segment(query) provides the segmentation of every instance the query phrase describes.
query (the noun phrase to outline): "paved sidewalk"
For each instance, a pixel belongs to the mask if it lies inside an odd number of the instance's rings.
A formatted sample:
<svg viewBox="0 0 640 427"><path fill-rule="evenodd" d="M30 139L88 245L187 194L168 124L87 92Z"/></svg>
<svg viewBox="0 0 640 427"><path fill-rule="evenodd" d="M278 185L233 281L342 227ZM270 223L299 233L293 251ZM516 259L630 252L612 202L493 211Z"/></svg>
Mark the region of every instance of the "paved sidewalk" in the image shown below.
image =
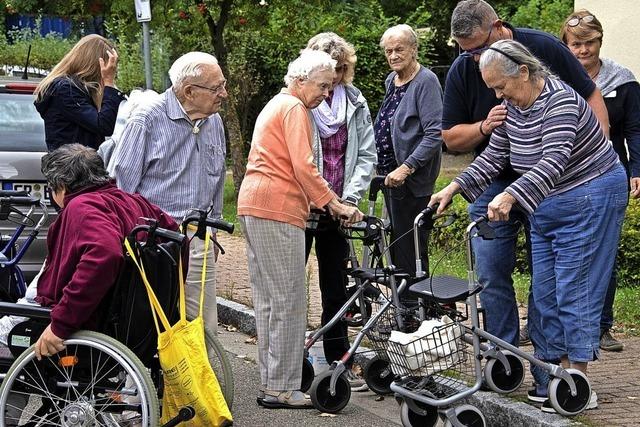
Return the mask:
<svg viewBox="0 0 640 427"><path fill-rule="evenodd" d="M617 336L625 343L625 350L620 353L601 352L601 360L590 365L589 376L593 387L598 394L599 408L588 411L574 420L589 426L607 427L612 426L640 426L640 344L640 338ZM217 282L217 291L219 296L251 307L251 292L248 282L247 264L244 241L241 237L219 234L219 239L226 252L218 261ZM321 305L315 264L308 270L309 320L310 327L318 326L320 317ZM509 396L516 401L526 401L526 386L533 381L528 376L524 386ZM540 411L541 420L545 418ZM566 425L559 421L557 425ZM520 408L523 406L513 405ZM517 425L508 423L506 425Z"/></svg>

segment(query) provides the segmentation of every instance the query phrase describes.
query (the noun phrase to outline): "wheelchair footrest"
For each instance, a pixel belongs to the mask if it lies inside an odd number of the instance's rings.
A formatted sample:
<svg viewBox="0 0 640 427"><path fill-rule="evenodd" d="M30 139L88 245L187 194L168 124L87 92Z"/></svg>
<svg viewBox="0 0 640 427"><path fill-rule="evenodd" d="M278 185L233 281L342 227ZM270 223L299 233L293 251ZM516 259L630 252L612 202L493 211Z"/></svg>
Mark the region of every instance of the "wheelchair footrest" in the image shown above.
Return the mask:
<svg viewBox="0 0 640 427"><path fill-rule="evenodd" d="M433 300L440 303L448 303L460 301L464 301L469 295L469 283L459 278L450 276L439 276L437 277L430 277L415 283L410 286L409 291L417 296Z"/></svg>

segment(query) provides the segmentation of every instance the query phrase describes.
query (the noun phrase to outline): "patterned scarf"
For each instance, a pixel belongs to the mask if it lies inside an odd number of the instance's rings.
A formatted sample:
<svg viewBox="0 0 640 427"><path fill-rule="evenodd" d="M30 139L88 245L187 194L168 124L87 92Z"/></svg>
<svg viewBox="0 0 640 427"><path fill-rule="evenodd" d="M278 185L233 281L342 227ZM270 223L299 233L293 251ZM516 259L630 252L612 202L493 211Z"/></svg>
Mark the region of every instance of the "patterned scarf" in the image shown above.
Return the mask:
<svg viewBox="0 0 640 427"><path fill-rule="evenodd" d="M333 96L331 105L330 107L325 99L319 106L312 110L313 117L322 138L328 138L334 135L338 130L346 121L346 92L344 87L342 84L338 84L333 91Z"/></svg>
<svg viewBox="0 0 640 427"><path fill-rule="evenodd" d="M601 62L602 62L601 67L595 82L604 97L623 84L631 82L636 80L632 72L628 69L608 58L600 58Z"/></svg>

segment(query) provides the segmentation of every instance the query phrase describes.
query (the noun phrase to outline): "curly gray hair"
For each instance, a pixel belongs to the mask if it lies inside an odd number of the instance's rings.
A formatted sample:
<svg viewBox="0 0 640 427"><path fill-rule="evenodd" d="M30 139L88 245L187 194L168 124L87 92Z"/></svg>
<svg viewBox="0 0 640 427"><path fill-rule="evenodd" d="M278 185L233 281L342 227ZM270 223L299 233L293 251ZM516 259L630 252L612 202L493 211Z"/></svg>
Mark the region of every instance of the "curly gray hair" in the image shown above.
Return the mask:
<svg viewBox="0 0 640 427"><path fill-rule="evenodd" d="M41 162L41 170L47 181L51 189L56 192L63 190L67 193L72 193L80 190L84 188L106 184L110 178L106 170L102 159L94 149L75 143L73 144L66 144L51 152L43 156Z"/></svg>
<svg viewBox="0 0 640 427"><path fill-rule="evenodd" d="M309 79L310 75L316 71L329 70L334 71L337 63L328 53L319 50L303 49L298 57L289 64L287 73L284 78L285 85L290 86L297 78Z"/></svg>

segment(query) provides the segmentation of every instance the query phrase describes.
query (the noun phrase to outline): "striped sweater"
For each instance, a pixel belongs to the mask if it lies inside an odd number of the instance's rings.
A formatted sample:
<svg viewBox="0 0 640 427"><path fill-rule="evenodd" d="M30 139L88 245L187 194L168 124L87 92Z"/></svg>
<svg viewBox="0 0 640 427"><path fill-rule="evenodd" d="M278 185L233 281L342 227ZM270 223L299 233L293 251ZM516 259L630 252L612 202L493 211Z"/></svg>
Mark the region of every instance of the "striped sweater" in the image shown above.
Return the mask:
<svg viewBox="0 0 640 427"><path fill-rule="evenodd" d="M522 208L528 213L532 213L546 196L570 190L602 174L612 168L618 161L617 155L603 133L598 121L587 103L570 87L559 79L547 78L541 94L528 109L520 109L505 101L507 108L507 118L504 124L493 131L488 148L455 180L461 186L463 194L470 201L476 200L489 185L509 163L520 177L504 190L514 197Z"/></svg>

